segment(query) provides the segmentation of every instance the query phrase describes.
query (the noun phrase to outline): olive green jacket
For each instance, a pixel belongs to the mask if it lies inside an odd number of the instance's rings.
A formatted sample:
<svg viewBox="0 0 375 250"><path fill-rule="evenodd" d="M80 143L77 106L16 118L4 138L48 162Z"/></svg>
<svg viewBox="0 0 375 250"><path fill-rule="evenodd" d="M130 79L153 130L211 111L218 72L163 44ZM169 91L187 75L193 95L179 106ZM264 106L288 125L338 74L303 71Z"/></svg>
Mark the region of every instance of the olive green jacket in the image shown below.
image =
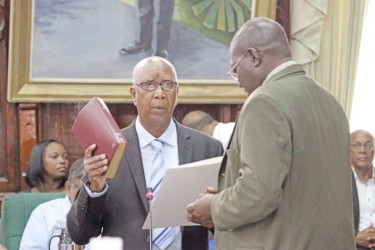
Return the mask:
<svg viewBox="0 0 375 250"><path fill-rule="evenodd" d="M349 147L349 125L343 109L334 97L312 79L306 75L301 65L292 65L275 74L248 97L240 113L231 143L224 156L219 178L219 194L215 196L211 208L212 215L215 226L215 250L226 249L243 249L294 250L355 249Z"/></svg>

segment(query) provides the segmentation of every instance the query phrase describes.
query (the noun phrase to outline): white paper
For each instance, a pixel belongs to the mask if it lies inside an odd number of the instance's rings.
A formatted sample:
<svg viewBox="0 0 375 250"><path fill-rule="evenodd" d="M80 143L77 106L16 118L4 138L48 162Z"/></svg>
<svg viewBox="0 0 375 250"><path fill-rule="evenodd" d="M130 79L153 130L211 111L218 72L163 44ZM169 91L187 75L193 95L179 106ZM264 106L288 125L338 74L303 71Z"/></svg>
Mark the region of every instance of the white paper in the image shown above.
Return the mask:
<svg viewBox="0 0 375 250"><path fill-rule="evenodd" d="M116 250L122 250L123 248L123 239L119 237L115 237L104 236L102 237L91 238L90 241L90 249L93 250L109 250L107 249Z"/></svg>
<svg viewBox="0 0 375 250"><path fill-rule="evenodd" d="M143 229L166 227L173 226L182 226L197 225L186 220L187 214L186 209L187 205L196 200L199 194L205 191L207 187L217 187L218 175L221 162L223 157L221 156L174 167L167 168L157 196L153 202L150 213L148 215L143 226ZM152 226L151 223L151 217L152 219Z"/></svg>

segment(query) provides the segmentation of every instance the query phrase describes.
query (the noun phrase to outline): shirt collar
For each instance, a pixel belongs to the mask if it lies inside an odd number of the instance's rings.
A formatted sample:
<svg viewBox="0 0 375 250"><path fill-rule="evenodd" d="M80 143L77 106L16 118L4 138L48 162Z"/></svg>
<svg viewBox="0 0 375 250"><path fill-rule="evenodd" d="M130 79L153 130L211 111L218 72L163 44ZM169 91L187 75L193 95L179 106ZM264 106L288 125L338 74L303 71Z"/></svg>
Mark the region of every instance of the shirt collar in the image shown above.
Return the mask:
<svg viewBox="0 0 375 250"><path fill-rule="evenodd" d="M147 131L142 125L139 120L139 119L138 115L136 119L135 125L139 140L140 145L141 149L149 145L152 141L156 139L156 138ZM177 136L175 122L174 124L173 120L172 118L168 127L164 133L158 138L162 140L167 144L171 146L177 146L174 139Z"/></svg>
<svg viewBox="0 0 375 250"><path fill-rule="evenodd" d="M284 69L292 65L298 64L295 61L291 60L286 62L285 62L281 64L272 70L267 76L263 83L267 82L271 77Z"/></svg>
<svg viewBox="0 0 375 250"><path fill-rule="evenodd" d="M362 182L361 178L360 180L356 172L354 167L352 165L352 171L354 175L355 179L355 180L360 181ZM375 168L373 167L372 175L372 179L374 179L375 177Z"/></svg>

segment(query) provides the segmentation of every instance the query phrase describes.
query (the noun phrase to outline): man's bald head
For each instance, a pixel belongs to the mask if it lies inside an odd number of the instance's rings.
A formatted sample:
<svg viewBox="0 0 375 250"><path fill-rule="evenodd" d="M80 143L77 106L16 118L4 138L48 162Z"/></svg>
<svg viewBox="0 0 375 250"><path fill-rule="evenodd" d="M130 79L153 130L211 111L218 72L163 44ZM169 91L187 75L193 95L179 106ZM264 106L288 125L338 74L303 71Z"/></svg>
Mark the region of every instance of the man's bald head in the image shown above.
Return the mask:
<svg viewBox="0 0 375 250"><path fill-rule="evenodd" d="M249 20L238 30L232 40L230 48L230 54L232 70L231 74L236 76L240 86L244 88L245 92L250 94L263 83L269 73L278 66L283 63L291 60L291 52L288 40L284 29L276 22L268 18L262 17L258 17Z"/></svg>
<svg viewBox="0 0 375 250"><path fill-rule="evenodd" d="M177 82L177 75L175 70L172 64L167 60L161 57L153 56L152 57L148 57L144 59L137 63L135 67L134 67L132 80L134 84L149 80L151 79L155 79L156 75L160 74L160 72L164 72L164 74L167 74L173 77L169 80L173 80Z"/></svg>
<svg viewBox="0 0 375 250"><path fill-rule="evenodd" d="M182 124L185 126L201 131L207 126L211 124L214 120L214 118L209 114L201 110L194 110L196 111L192 111L186 114L182 120Z"/></svg>
<svg viewBox="0 0 375 250"><path fill-rule="evenodd" d="M291 53L289 44L286 33L281 25L273 20L268 18L262 17L256 17L248 21L238 30L233 38L231 45L234 49L239 49L243 51L249 48L253 47L262 51L268 51L274 53L281 57L291 57Z"/></svg>

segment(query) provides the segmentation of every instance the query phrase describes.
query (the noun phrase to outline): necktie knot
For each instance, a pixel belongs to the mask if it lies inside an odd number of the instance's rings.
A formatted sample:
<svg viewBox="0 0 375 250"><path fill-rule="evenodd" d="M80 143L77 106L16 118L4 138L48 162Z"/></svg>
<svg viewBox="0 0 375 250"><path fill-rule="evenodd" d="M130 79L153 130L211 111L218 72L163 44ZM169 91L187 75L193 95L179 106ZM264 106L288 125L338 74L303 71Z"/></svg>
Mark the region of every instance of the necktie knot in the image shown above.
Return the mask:
<svg viewBox="0 0 375 250"><path fill-rule="evenodd" d="M164 145L164 142L163 141L159 139L156 139L152 141L151 144L151 145L156 152L159 153L161 152Z"/></svg>

